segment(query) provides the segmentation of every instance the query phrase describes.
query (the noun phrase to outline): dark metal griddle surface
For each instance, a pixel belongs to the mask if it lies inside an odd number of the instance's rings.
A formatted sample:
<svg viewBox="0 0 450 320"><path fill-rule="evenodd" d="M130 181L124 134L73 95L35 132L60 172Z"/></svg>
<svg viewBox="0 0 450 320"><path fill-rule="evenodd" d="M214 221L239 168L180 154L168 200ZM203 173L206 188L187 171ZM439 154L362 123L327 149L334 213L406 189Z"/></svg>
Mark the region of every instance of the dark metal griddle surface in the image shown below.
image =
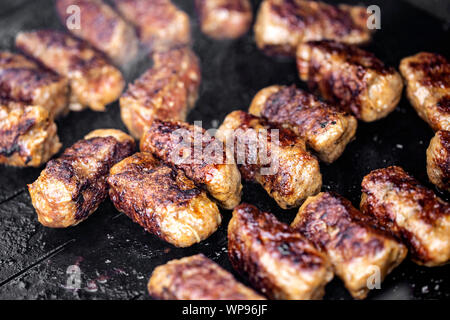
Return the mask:
<svg viewBox="0 0 450 320"><path fill-rule="evenodd" d="M0 167L0 299L150 299L145 287L149 277L155 267L168 261L202 252L228 270L232 270L227 255L226 229L231 212L223 211L224 221L219 230L207 240L190 248L182 249L176 248L147 233L123 214L116 211L110 201L105 201L88 220L75 227L66 229L48 229L38 223L26 186L37 178L41 169L24 169ZM300 88L305 86L298 80L294 61L278 61L267 57L257 50L251 33L239 40L218 42L208 39L200 33L193 9L192 1L174 1L191 16L195 51L202 61L203 81L197 106L188 116L188 121L202 120L205 128L220 124L228 113L236 109L246 109L255 93L267 85L296 83ZM416 114L404 96L398 108L385 119L371 124L360 123L356 140L349 145L341 158L330 166L322 164L323 190L332 190L350 199L356 207L359 203L361 179L371 170L390 165L401 165L422 182L431 187L426 176L425 151L434 132ZM401 58L422 50L433 51L449 56L449 34L442 22L403 1L368 1L381 7L381 28L367 48L388 64L397 67ZM383 282L380 290L372 290L368 299L413 299L450 298L450 266L434 268L420 267L406 260ZM13 49L13 39L18 31L40 28L62 28L53 9L53 1L12 1L0 0L0 45L2 49ZM73 113L58 121L58 130L65 149L93 129L110 127L125 129L120 119L118 103L113 103L105 114L88 111ZM297 210L282 211L257 184L245 184L243 200L276 214L281 221L291 222ZM326 299L351 299L339 279L335 279L326 288ZM67 267L77 264L81 271L81 288L77 291L65 289L68 278ZM152 63L144 57L140 62L125 70L127 81L133 80ZM253 1L255 9L260 1Z"/></svg>

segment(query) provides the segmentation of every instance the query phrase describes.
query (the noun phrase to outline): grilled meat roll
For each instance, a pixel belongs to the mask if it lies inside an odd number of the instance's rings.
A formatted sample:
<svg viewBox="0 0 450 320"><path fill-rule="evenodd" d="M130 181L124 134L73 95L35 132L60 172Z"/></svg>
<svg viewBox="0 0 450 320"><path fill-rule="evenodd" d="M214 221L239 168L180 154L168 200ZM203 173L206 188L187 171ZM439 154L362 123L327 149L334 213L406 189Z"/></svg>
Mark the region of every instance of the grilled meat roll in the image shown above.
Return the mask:
<svg viewBox="0 0 450 320"><path fill-rule="evenodd" d="M179 120L184 121L189 110L193 107L198 96L198 89L201 79L201 74L199 62L194 53L189 48L178 48L167 52L163 52L154 54L154 66L138 78L134 83L129 85L126 91L120 99L121 115L123 121L133 136L140 139L155 119L166 120Z"/></svg>
<svg viewBox="0 0 450 320"><path fill-rule="evenodd" d="M343 152L347 144L354 138L357 127L357 122L356 118L344 112L339 111L336 107L322 102L312 95L294 86L283 86L273 85L259 91L255 96L249 109L249 113L266 118L271 122L276 123L290 129L305 140L308 147L314 150L322 161L330 163L336 160Z"/></svg>
<svg viewBox="0 0 450 320"><path fill-rule="evenodd" d="M305 151L305 142L289 129L285 129L242 111L234 111L227 116L217 133L217 137L226 143L227 147L233 148L235 160L244 179L258 182L278 204L283 209L299 206L306 198L319 192L322 184L322 177L317 159Z"/></svg>
<svg viewBox="0 0 450 320"><path fill-rule="evenodd" d="M131 23L137 28L139 39L150 51L165 51L181 45L189 45L191 38L190 23L188 15L184 12L176 7L170 0L113 0L116 7L123 17Z"/></svg>
<svg viewBox="0 0 450 320"><path fill-rule="evenodd" d="M135 142L130 136L118 130L112 129L100 129L91 132L82 139L64 151L60 157L49 162L36 181L28 186L33 205L36 210L39 222L47 227L62 228L76 225L89 217L107 196L107 183L106 179L112 166L132 153L135 148Z"/></svg>
<svg viewBox="0 0 450 320"><path fill-rule="evenodd" d="M217 200L221 206L227 209L232 209L240 203L242 187L241 180L241 176L231 153L225 146L222 141L217 139L200 127L177 121L163 121L155 120L152 125L141 140L140 147L141 151L151 152L166 163L183 170L187 177L193 180L196 184L204 186L211 196Z"/></svg>
<svg viewBox="0 0 450 320"><path fill-rule="evenodd" d="M220 40L221 39L236 39L247 33L251 25L252 19L252 8L249 0L195 0L195 4L199 19L202 32L212 38Z"/></svg>
<svg viewBox="0 0 450 320"><path fill-rule="evenodd" d="M175 48L167 51L163 51L155 52L152 56L154 64L154 68L163 68L165 67L171 69L173 73L177 74L179 78L187 89L187 102L188 110L194 107L198 97L198 91L201 81L201 69L200 62L196 54L188 47L184 45L184 47Z"/></svg>
<svg viewBox="0 0 450 320"><path fill-rule="evenodd" d="M391 232L406 243L415 262L421 265L430 266L435 266L447 263L450 258L450 205L442 200L399 167L391 166L391 167L375 170L363 178L362 186L361 211L365 214L375 218L379 227Z"/></svg>
<svg viewBox="0 0 450 320"><path fill-rule="evenodd" d="M400 71L406 82L406 91L410 102L420 117L428 123L434 131L441 130L450 130L450 62L443 56L438 54L425 52L421 52L417 54L403 59L400 64Z"/></svg>
<svg viewBox="0 0 450 320"><path fill-rule="evenodd" d="M322 253L308 240L295 230L277 220L272 214L258 210L255 206L243 203L234 209L228 228L228 254L233 267L242 274L248 277L253 286L272 299L288 299L292 300L319 299L324 295L324 287L333 277L332 267L326 256Z"/></svg>
<svg viewBox="0 0 450 320"><path fill-rule="evenodd" d="M16 46L26 53L27 55L31 56L50 69L69 80L71 94L69 106L71 110L78 111L87 106L96 111L104 111L106 105L118 99L124 87L124 81L122 75L118 69L108 63L101 53L97 52L85 42L77 39L67 34L58 31L46 30L19 33L16 39Z"/></svg>
<svg viewBox="0 0 450 320"><path fill-rule="evenodd" d="M450 131L441 130L436 132L435 136L431 139L430 144L428 148L426 153L427 161L427 171L429 179L432 183L442 190L450 191Z"/></svg>
<svg viewBox="0 0 450 320"><path fill-rule="evenodd" d="M366 7L343 5L334 6L323 2L299 0L264 0L261 5L257 16L254 28L256 45L267 54L272 55L276 55L295 56L296 49L299 43L316 40L330 39L351 44L361 44L369 41L371 37L371 31L367 27L367 21L368 15L366 11Z"/></svg>
<svg viewBox="0 0 450 320"><path fill-rule="evenodd" d="M130 25L117 13L107 4L101 0L56 0L56 9L62 24L66 26L69 18L73 14L70 10L70 6L77 6L80 10L80 22L81 24L79 28L68 28L69 31L79 38L85 40L98 50L103 52L117 65L124 65L132 60L137 56L138 50L138 40L134 28Z"/></svg>
<svg viewBox="0 0 450 320"><path fill-rule="evenodd" d="M228 272L202 254L198 254L193 256L187 257L177 260L172 260L165 264L157 267L153 272L148 284L148 291L151 296L158 299L173 300L264 300L264 298L249 288L240 283Z"/></svg>
<svg viewBox="0 0 450 320"><path fill-rule="evenodd" d="M162 164L149 153L137 153L119 162L113 167L107 180L110 187L109 194L112 201L117 209L127 215L135 222L141 225L145 230L178 247L188 247L207 238L216 231L221 222L221 216L216 204L207 197L206 193L197 187L194 182L186 177L183 172Z"/></svg>
<svg viewBox="0 0 450 320"><path fill-rule="evenodd" d="M56 117L66 114L68 110L68 83L67 79L41 67L29 59L19 54L4 51L0 53L0 98L24 103L30 105L38 105L47 109L52 116Z"/></svg>
<svg viewBox="0 0 450 320"><path fill-rule="evenodd" d="M327 40L303 43L299 45L297 52L297 65L300 77L303 81L307 81L311 91L319 93L329 102L340 106L343 110L351 112L359 119L368 122L374 121L384 117L394 110L400 100L403 87L403 82L399 73L393 68L387 67L371 53L354 46Z"/></svg>
<svg viewBox="0 0 450 320"><path fill-rule="evenodd" d="M381 281L396 267L403 261L407 253L406 247L386 232L374 228L367 220L360 211L353 207L350 201L336 194L330 193L321 193L316 196L308 198L299 210L297 216L290 226L302 233L307 238L328 255L336 274L340 277L354 298L362 299L367 296L369 289L368 285L375 272L379 270Z"/></svg>
<svg viewBox="0 0 450 320"><path fill-rule="evenodd" d="M61 146L57 132L57 127L53 119L48 110L40 106L25 105L21 103L13 102L0 101L0 163L15 166L23 167L25 166L38 167L48 161L52 156L58 152Z"/></svg>

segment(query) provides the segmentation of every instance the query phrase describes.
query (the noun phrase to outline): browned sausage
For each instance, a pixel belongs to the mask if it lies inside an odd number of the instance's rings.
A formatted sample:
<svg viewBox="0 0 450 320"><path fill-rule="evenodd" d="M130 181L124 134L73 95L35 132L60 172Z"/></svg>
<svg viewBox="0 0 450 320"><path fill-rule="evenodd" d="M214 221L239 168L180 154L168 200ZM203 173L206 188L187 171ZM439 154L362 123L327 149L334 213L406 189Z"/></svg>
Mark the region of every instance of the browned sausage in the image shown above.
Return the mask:
<svg viewBox="0 0 450 320"><path fill-rule="evenodd" d="M265 0L261 3L254 28L256 44L261 50L270 55L280 55L295 56L296 49L298 44L307 41L329 39L352 44L361 44L369 41L371 37L371 31L367 27L367 20L368 16L366 7L358 6L340 5L336 6L317 1L295 0Z"/></svg>
<svg viewBox="0 0 450 320"><path fill-rule="evenodd" d="M435 136L431 139L430 144L428 148L426 153L427 161L427 170L428 176L431 182L439 188L443 190L450 191L450 131L441 130L436 132Z"/></svg>
<svg viewBox="0 0 450 320"><path fill-rule="evenodd" d="M312 95L294 86L283 86L273 85L259 91L255 96L249 109L250 113L256 116L261 116L266 118L271 122L279 124L290 129L305 140L308 147L314 150L322 161L330 163L336 160L343 152L347 144L354 138L357 127L357 122L356 118L348 114L329 104L322 102Z"/></svg>
<svg viewBox="0 0 450 320"><path fill-rule="evenodd" d="M228 254L233 267L239 272L248 277L253 286L259 289L263 294L272 299L288 299L292 300L319 299L323 297L325 285L332 279L333 275L331 264L325 255L316 249L314 245L297 231L282 223L269 213L260 211L254 206L243 203L234 209L232 218L228 227Z"/></svg>
<svg viewBox="0 0 450 320"><path fill-rule="evenodd" d="M432 191L423 186L400 167L394 166L375 170L364 177L362 184L361 210L364 214L372 216L376 219L378 226L402 239L409 248L412 258L416 263L427 266L435 266L447 263L450 258L450 205L436 196Z"/></svg>
<svg viewBox="0 0 450 320"><path fill-rule="evenodd" d="M58 152L61 146L57 132L57 127L53 119L48 110L40 106L25 105L21 103L4 101L0 101L0 163L15 166L23 167L25 166L38 167L47 162L52 156Z"/></svg>
<svg viewBox="0 0 450 320"><path fill-rule="evenodd" d="M303 81L307 81L309 86L312 91L320 93L324 99L339 106L344 110L353 113L357 118L367 122L378 120L386 116L394 110L400 100L403 87L403 82L401 76L394 68L386 66L372 54L355 46L327 40L313 41L300 44L297 51L297 65L300 77Z"/></svg>
<svg viewBox="0 0 450 320"><path fill-rule="evenodd" d="M420 117L428 123L434 131L441 130L450 130L450 62L443 56L435 53L423 52L418 53L418 54L402 59L400 66L400 70L406 81L407 88L406 91L410 102Z"/></svg>
<svg viewBox="0 0 450 320"><path fill-rule="evenodd" d="M195 4L199 19L202 32L214 39L236 39L247 33L251 25L252 19L252 7L249 0L195 0Z"/></svg>
<svg viewBox="0 0 450 320"><path fill-rule="evenodd" d="M90 133L70 147L58 158L50 161L37 180L28 186L33 205L37 213L39 222L45 226L55 228L63 228L76 225L89 217L106 198L108 194L107 183L106 179L112 166L132 153L135 148L135 142L130 136L118 130L112 129L99 129Z"/></svg>
<svg viewBox="0 0 450 320"><path fill-rule="evenodd" d="M227 116L217 132L217 137L226 143L227 147L233 148L235 160L244 179L258 182L277 203L283 209L299 206L306 198L319 192L322 184L322 177L317 159L308 153L305 148L305 142L289 129L285 129L242 111L234 111Z"/></svg>
<svg viewBox="0 0 450 320"><path fill-rule="evenodd" d="M207 197L206 193L197 187L192 180L188 179L181 170L177 170L161 163L149 153L137 153L119 162L113 167L107 180L110 187L110 198L118 210L125 213L134 221L140 224L145 230L178 247L188 247L207 238L216 231L221 222L221 216L216 204Z"/></svg>
<svg viewBox="0 0 450 320"><path fill-rule="evenodd" d="M157 267L153 272L148 284L148 290L151 296L158 299L173 300L263 300L264 298L249 288L240 283L228 272L202 254L191 256L177 260L173 260L163 265Z"/></svg>
<svg viewBox="0 0 450 320"><path fill-rule="evenodd" d="M45 30L30 32L22 32L17 35L16 40L16 46L30 56L34 58L47 67L62 76L68 78L70 85L70 109L76 111L83 109L87 106L96 111L104 111L106 105L118 99L124 87L124 81L122 75L119 70L107 62L103 55L95 50L85 42L77 39L69 35L58 31Z"/></svg>
<svg viewBox="0 0 450 320"><path fill-rule="evenodd" d="M38 105L48 110L50 114L55 117L68 113L68 101L69 89L67 79L39 66L31 60L19 54L4 51L0 53L0 97L4 99L16 101L31 105Z"/></svg>
<svg viewBox="0 0 450 320"><path fill-rule="evenodd" d="M321 193L316 196L308 198L299 210L297 216L290 226L299 231L327 254L333 266L336 273L342 280L354 298L362 299L367 296L371 279L378 272L381 281L397 266L403 261L407 253L406 247L387 233L374 228L356 208L346 199L336 194L330 193Z"/></svg>

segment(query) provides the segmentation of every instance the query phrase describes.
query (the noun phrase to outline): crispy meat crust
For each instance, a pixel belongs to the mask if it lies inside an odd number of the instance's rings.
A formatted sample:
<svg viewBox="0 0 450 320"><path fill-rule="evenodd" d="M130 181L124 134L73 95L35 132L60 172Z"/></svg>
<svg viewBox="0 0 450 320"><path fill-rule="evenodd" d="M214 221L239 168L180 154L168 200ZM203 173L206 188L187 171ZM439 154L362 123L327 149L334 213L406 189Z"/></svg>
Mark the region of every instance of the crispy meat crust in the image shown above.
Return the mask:
<svg viewBox="0 0 450 320"><path fill-rule="evenodd" d="M234 111L227 116L217 133L217 137L226 143L229 148L234 148L234 156L242 176L245 180L258 182L277 203L283 209L299 206L309 196L319 192L322 184L322 177L317 159L305 150L305 142L292 131L270 123L263 119L254 116L242 111ZM277 131L279 143L271 141L272 137Z"/></svg>
<svg viewBox="0 0 450 320"><path fill-rule="evenodd" d="M108 5L103 0L56 0L56 10L63 25L66 25L69 18L73 13L66 10L71 6L78 6L80 10L80 20L81 24L80 28L69 29L74 35L89 42L95 48L103 52L117 65L124 65L134 59L138 52L138 40L134 28L130 25Z"/></svg>
<svg viewBox="0 0 450 320"><path fill-rule="evenodd" d="M368 284L374 273L374 268L379 268L381 281L403 261L407 253L406 247L386 232L376 229L367 220L348 200L336 194L330 193L321 193L316 196L308 198L299 210L297 216L290 226L300 232L325 252L330 259L336 273L342 280L354 298L364 299L369 291Z"/></svg>
<svg viewBox="0 0 450 320"><path fill-rule="evenodd" d="M188 247L207 238L216 231L221 222L220 212L215 204L207 197L205 192L200 189L180 171L161 163L149 153L137 153L120 162L113 167L107 180L110 186L109 195L116 208L127 215L135 222L141 225L145 230L178 247Z"/></svg>
<svg viewBox="0 0 450 320"><path fill-rule="evenodd" d="M357 127L357 122L356 118L344 112L339 111L336 107L322 102L312 95L294 86L281 86L275 85L260 90L255 96L249 108L249 113L267 118L271 122L276 123L290 129L305 140L308 147L314 150L322 161L330 163L336 160L343 152L347 144L354 138Z"/></svg>
<svg viewBox="0 0 450 320"><path fill-rule="evenodd" d="M256 43L259 48L269 55L276 55L295 56L296 49L298 44L307 41L329 39L351 44L360 44L370 41L372 31L367 28L366 24L368 16L366 12L366 7L343 5L334 6L322 2L298 0L266 0L262 2L259 10L254 28Z"/></svg>
<svg viewBox="0 0 450 320"><path fill-rule="evenodd" d="M11 102L0 102L0 163L15 166L23 167L25 166L38 167L45 163L55 154L60 150L61 144L57 135L57 127L47 109L39 106L25 105L21 103Z"/></svg>
<svg viewBox="0 0 450 320"><path fill-rule="evenodd" d="M439 130L431 140L428 148L426 153L427 159L427 171L429 179L432 183L442 190L450 192L450 132L443 130Z"/></svg>
<svg viewBox="0 0 450 320"><path fill-rule="evenodd" d="M146 72L132 84L129 85L127 90L120 99L121 115L123 121L133 136L140 139L155 119L166 120L179 120L184 121L189 110L194 107L196 101L198 96L198 90L201 80L201 73L199 61L195 54L188 47L184 47L153 54L154 66Z"/></svg>
<svg viewBox="0 0 450 320"><path fill-rule="evenodd" d="M107 62L103 55L95 50L85 42L77 39L67 34L57 31L45 30L30 32L22 32L17 35L16 40L16 46L28 55L34 58L48 68L65 77L69 80L71 92L70 103L70 109L76 111L80 110L87 106L96 111L104 111L106 105L118 99L124 87L124 81L122 75L119 70Z"/></svg>
<svg viewBox="0 0 450 320"><path fill-rule="evenodd" d="M37 180L28 186L32 201L38 215L39 222L48 227L61 228L75 225L88 218L107 196L107 184L106 179L110 169L113 165L131 154L135 148L135 143L132 138L119 130L111 129L102 129L92 132L69 148L58 158L50 161Z"/></svg>
<svg viewBox="0 0 450 320"><path fill-rule="evenodd" d="M407 87L407 95L411 103L420 117L428 123L434 131L441 130L450 130L450 62L443 56L438 54L425 52L420 52L418 54L402 59L400 66L400 70L406 81Z"/></svg>
<svg viewBox="0 0 450 320"><path fill-rule="evenodd" d="M150 51L165 51L180 46L188 45L191 40L191 36L189 16L184 12L176 7L170 0L113 0L116 7L123 17L131 23L137 28L139 39Z"/></svg>
<svg viewBox="0 0 450 320"><path fill-rule="evenodd" d="M176 121L164 121L155 120L152 125L142 138L140 146L141 150L153 153L165 162L178 168L183 170L185 174L197 184L204 186L211 196L217 200L221 206L227 209L232 209L240 203L242 187L241 180L241 176L231 153L225 147L223 142L212 136L203 129L199 127L182 122Z"/></svg>
<svg viewBox="0 0 450 320"><path fill-rule="evenodd" d="M228 272L202 254L198 254L193 256L187 257L177 260L173 260L163 265L157 267L153 272L148 284L148 290L151 296L157 299L174 300L263 300L264 298L249 288L240 283Z"/></svg>
<svg viewBox="0 0 450 320"><path fill-rule="evenodd" d="M166 67L174 71L183 83L187 90L187 99L188 111L194 107L198 97L198 91L201 81L201 69L200 62L196 54L188 47L184 46L165 51L155 52L152 56L154 64L154 68Z"/></svg>
<svg viewBox="0 0 450 320"><path fill-rule="evenodd" d="M298 300L322 298L325 286L333 277L332 267L326 256L315 248L313 244L298 232L277 220L272 214L258 210L255 206L243 203L234 209L232 218L228 227L228 252L230 260L234 268L243 275L247 276L254 287L259 289L263 294L272 299L293 299Z"/></svg>
<svg viewBox="0 0 450 320"><path fill-rule="evenodd" d="M353 113L357 118L367 122L375 121L384 117L394 110L400 100L403 87L403 82L400 74L391 67L387 67L371 53L354 46L327 40L321 41L311 41L299 45L297 52L297 65L300 77L303 81L307 81L311 90L321 94L323 98L332 103L338 105L344 110Z"/></svg>
<svg viewBox="0 0 450 320"><path fill-rule="evenodd" d="M195 0L195 4L199 19L202 32L214 39L235 39L240 37L247 33L251 25L252 19L253 17L251 4L249 0Z"/></svg>
<svg viewBox="0 0 450 320"><path fill-rule="evenodd" d="M69 91L67 79L41 67L29 59L19 54L4 51L0 53L0 98L14 101L30 105L38 105L47 109L52 116L56 117L68 113L68 97Z"/></svg>
<svg viewBox="0 0 450 320"><path fill-rule="evenodd" d="M400 167L394 166L375 170L363 178L362 186L361 211L365 214L375 218L379 227L402 239L409 249L413 259L416 263L427 266L435 266L447 263L450 258L450 207L448 203L440 199L430 190L419 184L419 182L409 175Z"/></svg>

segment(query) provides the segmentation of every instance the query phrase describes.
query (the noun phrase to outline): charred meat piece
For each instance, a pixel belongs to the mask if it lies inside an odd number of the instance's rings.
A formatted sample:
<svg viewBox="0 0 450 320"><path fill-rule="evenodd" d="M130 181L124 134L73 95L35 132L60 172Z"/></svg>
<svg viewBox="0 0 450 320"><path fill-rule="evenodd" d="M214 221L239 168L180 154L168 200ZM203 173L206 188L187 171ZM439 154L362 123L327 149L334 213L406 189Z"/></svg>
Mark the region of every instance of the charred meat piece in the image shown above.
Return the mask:
<svg viewBox="0 0 450 320"><path fill-rule="evenodd" d="M178 8L169 0L113 0L116 7L123 17L136 27L140 41L151 51L165 51L181 45L188 45L191 39L190 24L189 18L187 14Z"/></svg>
<svg viewBox="0 0 450 320"><path fill-rule="evenodd" d="M87 106L96 111L104 111L106 105L118 99L124 87L124 81L122 75L118 69L108 63L101 53L97 52L85 42L77 39L67 34L58 31L46 30L19 33L16 39L16 46L26 53L27 55L31 56L50 69L62 76L68 78L71 90L70 105L71 110L78 111Z"/></svg>
<svg viewBox="0 0 450 320"><path fill-rule="evenodd" d="M69 31L79 38L85 40L98 50L103 52L117 65L124 65L134 59L138 52L138 40L134 28L130 25L108 5L103 0L56 0L56 9L63 25L67 26L73 13L71 10L72 6L78 6L80 13L80 24L79 28L69 28Z"/></svg>
<svg viewBox="0 0 450 320"><path fill-rule="evenodd" d="M299 45L297 52L297 65L300 77L303 81L307 81L311 91L319 93L329 102L340 106L344 110L353 113L357 118L367 122L375 121L384 117L394 110L400 100L403 87L403 82L400 74L390 67L386 67L383 63L372 54L353 45L348 45L332 41L325 40L308 42Z"/></svg>
<svg viewBox="0 0 450 320"><path fill-rule="evenodd" d="M321 299L324 293L324 287L333 277L332 267L327 257L297 231L278 221L272 214L260 211L255 206L243 203L234 209L228 228L228 252L231 263L236 270L249 278L251 284L269 298L274 299L304 300L309 299Z"/></svg>
<svg viewBox="0 0 450 320"><path fill-rule="evenodd" d="M199 62L195 54L187 47L154 54L154 66L146 72L132 84L129 85L126 91L120 99L121 115L123 121L133 136L140 139L155 119L164 120L179 120L184 121L189 110L193 107L198 96L198 89L201 79L201 74Z"/></svg>
<svg viewBox="0 0 450 320"><path fill-rule="evenodd" d="M450 192L450 131L440 130L435 135L431 140L428 148L426 153L427 159L427 171L430 181L440 189Z"/></svg>
<svg viewBox="0 0 450 320"><path fill-rule="evenodd" d="M120 162L113 167L107 180L110 187L110 198L118 210L125 213L135 222L141 225L145 230L178 247L188 247L207 238L216 231L221 222L221 216L216 204L207 197L206 193L197 187L181 170L177 170L161 163L149 153L137 153Z"/></svg>
<svg viewBox="0 0 450 320"><path fill-rule="evenodd" d="M177 74L179 78L183 83L187 90L187 100L188 110L194 107L198 97L198 91L201 81L201 68L199 59L189 47L185 46L165 51L156 52L152 55L154 64L154 68L167 68L171 69L173 73Z"/></svg>
<svg viewBox="0 0 450 320"><path fill-rule="evenodd" d="M335 6L323 2L300 0L264 0L261 5L259 10L254 28L256 43L259 48L270 55L276 55L295 56L296 48L299 43L315 40L329 39L351 44L361 44L369 41L371 37L371 31L367 27L367 20L368 16L366 7L358 6L341 5Z"/></svg>
<svg viewBox="0 0 450 320"><path fill-rule="evenodd" d="M263 89L258 92L254 98L249 109L249 113L266 118L271 122L276 123L290 129L305 140L308 147L314 150L322 161L330 163L336 160L343 152L347 144L354 138L357 127L357 122L356 118L346 113L331 105L322 102L312 95L294 86L281 86L275 85Z"/></svg>
<svg viewBox="0 0 450 320"><path fill-rule="evenodd" d="M236 39L247 33L251 25L252 19L252 8L249 0L195 0L195 4L199 19L202 32L214 39Z"/></svg>
<svg viewBox="0 0 450 320"><path fill-rule="evenodd" d="M387 233L373 227L361 213L346 199L336 194L330 193L321 193L316 196L308 198L299 210L297 216L290 226L299 231L327 254L334 268L335 272L342 280L354 298L363 299L368 295L370 279L379 270L381 281L396 267L403 261L407 253L406 247L397 240Z"/></svg>
<svg viewBox="0 0 450 320"><path fill-rule="evenodd" d="M410 102L420 117L428 123L434 131L441 130L450 130L450 61L443 56L435 53L422 52L412 56L402 59L400 66L400 71L406 82L407 87L406 91Z"/></svg>
<svg viewBox="0 0 450 320"><path fill-rule="evenodd" d="M1 101L0 104L0 163L15 166L23 167L25 166L38 167L45 163L55 154L60 150L61 144L57 135L57 127L53 119L48 110L40 106L25 105L21 103Z"/></svg>
<svg viewBox="0 0 450 320"><path fill-rule="evenodd" d="M135 142L130 136L118 130L112 129L100 129L92 132L66 150L60 157L49 162L36 181L28 186L33 205L38 215L39 222L45 226L55 228L63 228L76 225L89 217L106 198L108 193L107 183L106 179L112 166L131 154L135 148Z"/></svg>
<svg viewBox="0 0 450 320"><path fill-rule="evenodd" d="M409 249L413 260L420 265L431 266L437 266L447 263L450 258L450 205L442 200L399 167L392 166L386 168L375 170L363 178L362 185L361 211L365 214L375 218L378 226L402 239Z"/></svg>
<svg viewBox="0 0 450 320"><path fill-rule="evenodd" d="M66 114L68 110L68 99L69 91L67 79L41 67L29 59L19 54L4 51L0 53L0 98L8 100L15 101L30 105L38 105L47 109L52 116L56 117Z"/></svg>
<svg viewBox="0 0 450 320"><path fill-rule="evenodd" d="M228 272L202 254L198 254L193 256L187 257L177 260L173 260L163 265L157 267L153 272L148 284L148 289L149 293L153 298L169 300L263 300L264 298L249 288L240 283Z"/></svg>
<svg viewBox="0 0 450 320"><path fill-rule="evenodd" d="M226 143L227 147L233 150L236 162L244 179L258 182L278 204L283 209L299 206L309 196L319 192L322 184L322 177L317 159L306 151L304 141L289 129L285 129L242 111L234 111L227 116L217 133L217 137Z"/></svg>
<svg viewBox="0 0 450 320"><path fill-rule="evenodd" d="M242 187L241 182L241 176L231 153L225 146L223 142L211 135L200 127L186 123L177 121L163 121L155 120L150 128L144 135L141 141L140 147L142 151L151 152L166 163L183 170L187 177L193 180L196 184L204 186L211 196L217 200L221 206L227 209L232 209L240 203Z"/></svg>

